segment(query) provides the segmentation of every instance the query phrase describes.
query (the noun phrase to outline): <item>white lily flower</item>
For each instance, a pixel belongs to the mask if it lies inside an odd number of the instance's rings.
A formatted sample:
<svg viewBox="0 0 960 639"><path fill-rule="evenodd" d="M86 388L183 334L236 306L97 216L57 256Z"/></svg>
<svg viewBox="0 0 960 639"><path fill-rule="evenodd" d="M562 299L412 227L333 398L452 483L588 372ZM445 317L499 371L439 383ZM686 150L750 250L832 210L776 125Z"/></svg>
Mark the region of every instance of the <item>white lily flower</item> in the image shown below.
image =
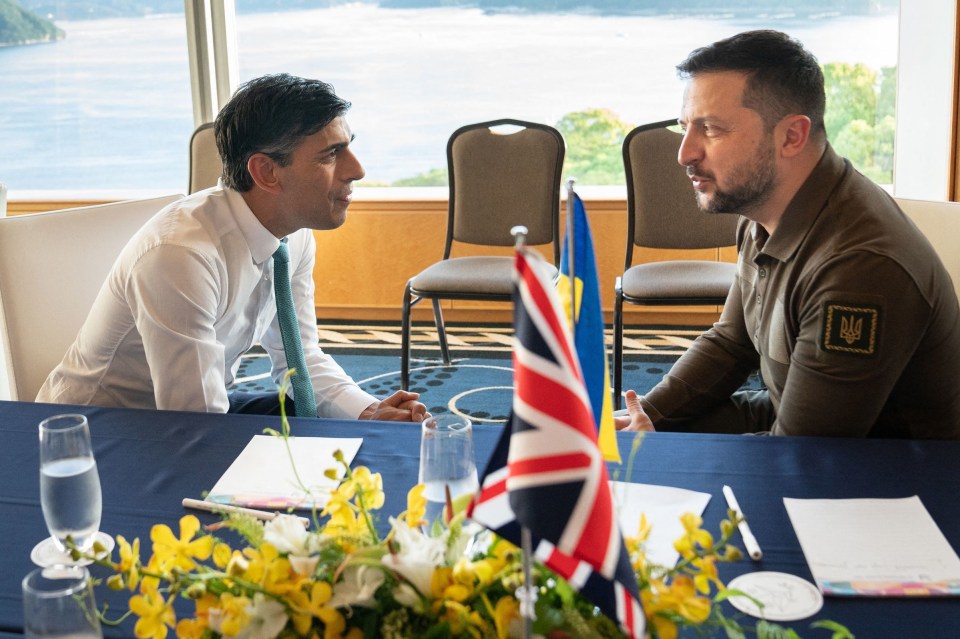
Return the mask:
<svg viewBox="0 0 960 639"><path fill-rule="evenodd" d="M385 575L381 569L370 566L348 566L344 571L341 580L334 584L333 594L327 605L334 608L338 608L350 606L373 607L377 604L374 597L376 592L385 580Z"/></svg>
<svg viewBox="0 0 960 639"><path fill-rule="evenodd" d="M310 542L311 534L307 531L299 518L295 516L286 514L281 514L264 524L264 540L272 545L281 553L303 556L310 555Z"/></svg>
<svg viewBox="0 0 960 639"><path fill-rule="evenodd" d="M412 528L404 522L391 518L395 533L395 539L400 548L399 552L385 555L382 560L385 565L397 573L418 591L424 595L429 595L431 591L432 576L435 568L445 564L446 541L443 537L431 538L425 535L417 528Z"/></svg>
<svg viewBox="0 0 960 639"><path fill-rule="evenodd" d="M247 610L250 617L248 624L236 635L236 639L275 639L286 626L288 619L285 607L278 602L265 596L261 593L256 593L251 604Z"/></svg>
<svg viewBox="0 0 960 639"><path fill-rule="evenodd" d="M291 567L296 574L305 577L312 577L319 562L319 556L303 556L290 554L288 557Z"/></svg>

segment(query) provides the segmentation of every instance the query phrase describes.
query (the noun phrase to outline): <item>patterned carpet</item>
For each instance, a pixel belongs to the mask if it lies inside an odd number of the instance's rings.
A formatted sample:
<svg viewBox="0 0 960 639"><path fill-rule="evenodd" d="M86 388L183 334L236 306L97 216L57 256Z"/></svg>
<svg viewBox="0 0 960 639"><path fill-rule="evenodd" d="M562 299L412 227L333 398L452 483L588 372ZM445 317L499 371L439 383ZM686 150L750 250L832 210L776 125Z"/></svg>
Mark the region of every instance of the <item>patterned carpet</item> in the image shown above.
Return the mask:
<svg viewBox="0 0 960 639"><path fill-rule="evenodd" d="M511 365L512 329L509 325L487 326L456 325L448 327L448 338L453 362L447 367L441 361L436 331L432 324L415 325L412 331L411 390L421 393L421 399L432 413L463 412L476 421L500 422L506 419L512 396L512 370ZM323 323L318 325L320 345L366 390L375 396L386 396L399 388L400 348L400 326L392 324L375 324ZM624 336L624 387L644 392L655 384L702 330L696 328L657 327L651 328L626 328ZM255 348L243 358L235 388L264 392L276 390L269 372L269 360L262 349ZM612 348L612 335L608 330L607 339L608 349Z"/></svg>

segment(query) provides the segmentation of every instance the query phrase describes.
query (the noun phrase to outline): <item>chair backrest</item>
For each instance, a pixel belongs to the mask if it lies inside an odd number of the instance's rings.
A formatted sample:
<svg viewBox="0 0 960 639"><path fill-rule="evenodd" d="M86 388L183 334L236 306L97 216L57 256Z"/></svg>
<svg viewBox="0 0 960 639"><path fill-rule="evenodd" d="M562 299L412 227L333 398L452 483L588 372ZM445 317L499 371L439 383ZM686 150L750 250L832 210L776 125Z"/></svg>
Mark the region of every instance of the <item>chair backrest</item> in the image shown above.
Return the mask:
<svg viewBox="0 0 960 639"><path fill-rule="evenodd" d="M183 196L169 196L0 218L0 385L0 399L33 401L46 377L60 361L76 337L110 269L126 243L145 222L162 208Z"/></svg>
<svg viewBox="0 0 960 639"><path fill-rule="evenodd" d="M510 246L515 242L509 231L513 226L522 225L528 228L527 243L534 246L553 242L555 264L559 259L559 219L561 175L565 151L562 135L552 126L512 119L502 119L467 125L456 130L451 136L447 145L449 196L447 238L444 258L449 257L452 241L491 246ZM505 132L494 127L509 127L513 132Z"/></svg>
<svg viewBox="0 0 960 639"><path fill-rule="evenodd" d="M951 276L958 297L960 297L960 202L934 201L895 198L896 202L921 230L930 242Z"/></svg>
<svg viewBox="0 0 960 639"><path fill-rule="evenodd" d="M677 124L675 119L637 126L626 136L622 148L628 195L628 233L626 266L631 265L633 245L657 249L695 249L731 246L736 242L737 215L709 214L700 211L689 179L677 159L683 135L668 128Z"/></svg>
<svg viewBox="0 0 960 639"><path fill-rule="evenodd" d="M216 185L218 180L222 176L223 166L216 145L214 127L214 123L206 123L199 126L191 136L189 147L189 168L188 193L193 193Z"/></svg>

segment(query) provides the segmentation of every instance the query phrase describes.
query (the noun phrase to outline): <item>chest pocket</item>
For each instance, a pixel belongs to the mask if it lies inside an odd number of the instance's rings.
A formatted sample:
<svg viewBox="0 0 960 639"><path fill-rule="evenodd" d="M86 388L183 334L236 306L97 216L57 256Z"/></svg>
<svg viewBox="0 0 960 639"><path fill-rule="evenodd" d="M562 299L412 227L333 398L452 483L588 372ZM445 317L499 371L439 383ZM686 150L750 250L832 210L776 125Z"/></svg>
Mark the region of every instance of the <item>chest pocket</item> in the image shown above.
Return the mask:
<svg viewBox="0 0 960 639"><path fill-rule="evenodd" d="M770 317L768 325L767 344L767 356L771 359L782 364L789 364L791 355L784 322L784 311L783 302L778 298L774 304Z"/></svg>

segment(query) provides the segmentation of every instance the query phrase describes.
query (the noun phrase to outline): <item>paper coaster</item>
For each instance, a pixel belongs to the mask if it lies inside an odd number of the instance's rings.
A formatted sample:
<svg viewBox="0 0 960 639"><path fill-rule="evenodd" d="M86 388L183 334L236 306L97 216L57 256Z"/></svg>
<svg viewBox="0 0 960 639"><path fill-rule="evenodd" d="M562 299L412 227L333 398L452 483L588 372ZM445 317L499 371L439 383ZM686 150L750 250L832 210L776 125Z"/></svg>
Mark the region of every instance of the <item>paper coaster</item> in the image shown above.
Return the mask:
<svg viewBox="0 0 960 639"><path fill-rule="evenodd" d="M93 562L87 558L75 562L68 553L59 550L53 539L48 537L33 548L30 557L33 562L40 567L44 567L57 564L86 566ZM96 540L104 546L104 550L97 559L109 557L115 546L114 538L103 532L96 532Z"/></svg>
<svg viewBox="0 0 960 639"><path fill-rule="evenodd" d="M823 606L823 597L815 585L804 579L788 573L761 571L746 574L736 577L727 584L727 588L744 592L764 604L762 610L754 601L742 596L734 596L727 599L733 606L746 614L771 621L794 621L809 617L817 613Z"/></svg>

